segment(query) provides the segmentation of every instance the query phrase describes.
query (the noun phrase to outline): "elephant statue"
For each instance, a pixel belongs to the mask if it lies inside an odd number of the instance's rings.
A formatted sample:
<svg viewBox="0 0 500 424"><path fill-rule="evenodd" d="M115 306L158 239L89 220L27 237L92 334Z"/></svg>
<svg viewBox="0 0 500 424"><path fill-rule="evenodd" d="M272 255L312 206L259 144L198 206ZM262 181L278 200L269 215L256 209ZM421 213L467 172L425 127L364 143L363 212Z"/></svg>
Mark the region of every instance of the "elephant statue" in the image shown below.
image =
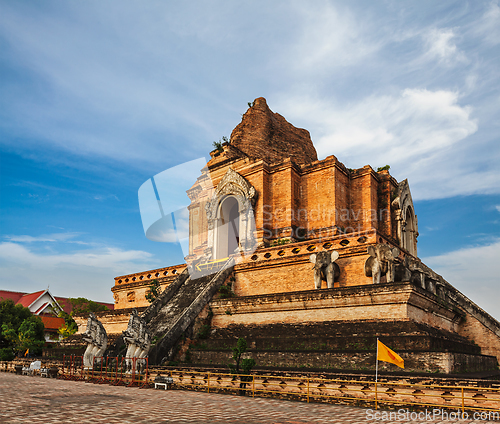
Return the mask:
<svg viewBox="0 0 500 424"><path fill-rule="evenodd" d="M365 263L365 276L373 278L373 284L379 284L382 276L387 274L387 282L390 283L395 281L395 259L398 258L400 252L398 248L385 244L378 244L374 246L369 246L367 250L370 256Z"/></svg>
<svg viewBox="0 0 500 424"><path fill-rule="evenodd" d="M326 281L328 288L334 288L334 281L338 280L340 273L340 266L334 262L340 257L338 251L321 251L321 252L310 254L310 260L314 265L315 274L314 278L316 290L321 288L322 281Z"/></svg>
<svg viewBox="0 0 500 424"><path fill-rule="evenodd" d="M440 279L438 275L431 269L424 264L417 258L408 258L407 263L407 267L411 274L411 282L435 294L437 293L436 288L436 282Z"/></svg>

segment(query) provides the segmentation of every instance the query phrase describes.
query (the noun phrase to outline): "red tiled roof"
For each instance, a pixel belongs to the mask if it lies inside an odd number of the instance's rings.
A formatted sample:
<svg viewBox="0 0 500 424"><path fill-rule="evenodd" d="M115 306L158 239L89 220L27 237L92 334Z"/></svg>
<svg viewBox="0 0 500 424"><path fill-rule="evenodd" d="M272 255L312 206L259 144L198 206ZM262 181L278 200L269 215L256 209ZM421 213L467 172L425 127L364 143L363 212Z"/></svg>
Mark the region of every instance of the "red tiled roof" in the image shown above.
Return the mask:
<svg viewBox="0 0 500 424"><path fill-rule="evenodd" d="M33 293L15 292L4 290L0 290L0 299L12 299L16 304L20 304L26 307L28 307L41 295L46 291L44 290ZM63 308L64 312L70 313L72 310L72 305L68 302L68 298L63 297L53 296L59 305ZM115 309L113 303L99 302L95 302L107 307L111 310ZM45 304L34 313L37 314L47 304Z"/></svg>
<svg viewBox="0 0 500 424"><path fill-rule="evenodd" d="M65 322L66 321L62 318L46 316L40 316L45 327L45 330L49 331L52 330L56 330L60 328Z"/></svg>
<svg viewBox="0 0 500 424"><path fill-rule="evenodd" d="M20 304L25 307L28 307L42 295L42 294L46 291L44 290L33 293L27 294L23 296L18 300L17 304Z"/></svg>
<svg viewBox="0 0 500 424"><path fill-rule="evenodd" d="M27 293L21 292L15 292L3 290L0 290L0 299L5 299L3 300L11 299L16 303L20 298L26 294Z"/></svg>

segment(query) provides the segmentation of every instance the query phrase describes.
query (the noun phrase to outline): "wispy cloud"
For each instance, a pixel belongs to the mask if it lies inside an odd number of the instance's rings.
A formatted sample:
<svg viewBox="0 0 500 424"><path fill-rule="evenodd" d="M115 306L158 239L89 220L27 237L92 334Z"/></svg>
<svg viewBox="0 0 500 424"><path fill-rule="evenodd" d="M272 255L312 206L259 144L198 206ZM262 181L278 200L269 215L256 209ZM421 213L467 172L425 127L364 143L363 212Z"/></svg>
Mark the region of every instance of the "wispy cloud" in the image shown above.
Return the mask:
<svg viewBox="0 0 500 424"><path fill-rule="evenodd" d="M424 38L427 45L427 50L424 56L430 59L435 59L444 64L451 65L460 62L467 62L467 59L464 53L458 49L454 41L456 37L454 30L449 28L439 29L434 28L425 33Z"/></svg>
<svg viewBox="0 0 500 424"><path fill-rule="evenodd" d="M367 35L367 27L363 23L363 18L356 16L346 7L342 7L338 4L321 1L312 8L307 3L294 2L294 13L300 17L296 34L296 39L285 51L291 69L310 78L314 75L323 75L335 68L343 68L355 65L362 61L369 60L371 54L377 51L379 47L378 40Z"/></svg>
<svg viewBox="0 0 500 424"><path fill-rule="evenodd" d="M469 175L458 169L457 163L470 161L472 146L465 152L459 149L455 151L459 156L455 157L454 148L463 140L477 131L478 127L477 121L473 116L471 106L461 105L459 93L445 90L406 89L397 94L381 96L369 96L357 102L340 106L326 100L309 96L300 97L281 105L292 118L299 117L315 130L311 132L320 157L334 154L349 167L361 167L367 164L374 166L391 165L391 172L397 177L409 178L415 198L443 197L443 186L447 189L448 196L473 192L481 187L480 183L495 190L499 187L494 182L495 177L500 178L500 171L483 169L477 173L483 177L474 179L473 186L465 181ZM444 179L440 181L441 186L434 183L437 176ZM457 177L465 180L463 185L456 182ZM455 182L451 192L448 182Z"/></svg>
<svg viewBox="0 0 500 424"><path fill-rule="evenodd" d="M449 282L495 318L500 321L500 314L498 310L498 304L500 304L500 280L498 276L497 263L500 256L500 239L486 245L470 247L446 253L442 255L424 258L423 261L441 275Z"/></svg>
<svg viewBox="0 0 500 424"><path fill-rule="evenodd" d="M42 254L36 253L29 248L17 243L5 242L0 244L0 259L8 260L12 263L23 264L30 264L34 267L45 269L53 268L60 265L87 266L93 268L100 268L113 270L118 273L124 268L124 263L130 263L136 261L147 261L153 257L150 253L142 251L126 250L110 247L100 249L80 250L72 253L50 254Z"/></svg>
<svg viewBox="0 0 500 424"><path fill-rule="evenodd" d="M96 200L100 201L104 201L109 199L113 199L117 201L119 201L119 199L116 195L112 194L107 194L109 195L95 195L93 198Z"/></svg>
<svg viewBox="0 0 500 424"><path fill-rule="evenodd" d="M64 233L56 233L45 235L38 236L22 235L6 235L5 238L12 242L24 243L43 242L62 242L75 241L71 240L81 235L83 233L73 232L68 232Z"/></svg>
<svg viewBox="0 0 500 424"><path fill-rule="evenodd" d="M2 289L19 290L21 282L23 291L38 290L42 281L49 282L53 293L64 296L81 296L97 300L103 300L112 301L110 289L113 285L115 276L152 268L156 263L152 254L138 250L124 250L113 247L97 249L87 249L64 253L40 253L36 252L28 246L18 243L10 242L2 242L0 246L0 272L2 276ZM37 241L42 241L40 237Z"/></svg>
<svg viewBox="0 0 500 424"><path fill-rule="evenodd" d="M500 8L498 0L495 0L490 2L484 13L481 18L474 22L472 30L477 36L482 36L490 45L495 45L500 43Z"/></svg>

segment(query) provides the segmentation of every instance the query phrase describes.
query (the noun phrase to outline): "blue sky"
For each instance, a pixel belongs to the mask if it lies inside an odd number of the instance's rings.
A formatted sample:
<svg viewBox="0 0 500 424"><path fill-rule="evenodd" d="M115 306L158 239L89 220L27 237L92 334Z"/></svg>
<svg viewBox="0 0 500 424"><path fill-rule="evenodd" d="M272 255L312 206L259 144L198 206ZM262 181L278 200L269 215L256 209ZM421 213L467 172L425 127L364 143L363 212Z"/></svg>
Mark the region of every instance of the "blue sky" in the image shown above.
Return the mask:
<svg viewBox="0 0 500 424"><path fill-rule="evenodd" d="M321 159L332 153L348 167L391 165L391 174L400 181L408 177L419 221L419 257L499 320L500 277L496 269L500 254L500 7L498 1L305 1L201 2L131 1L85 2L0 0L0 106L1 190L0 289L32 291L48 287L58 296L83 296L102 301L112 301L110 289L117 275L181 263L183 255L178 244L151 242L144 236L137 199L138 188L149 178L170 167L208 155L213 141L229 135L240 121L248 102L263 95L271 108L296 126L308 129Z"/></svg>

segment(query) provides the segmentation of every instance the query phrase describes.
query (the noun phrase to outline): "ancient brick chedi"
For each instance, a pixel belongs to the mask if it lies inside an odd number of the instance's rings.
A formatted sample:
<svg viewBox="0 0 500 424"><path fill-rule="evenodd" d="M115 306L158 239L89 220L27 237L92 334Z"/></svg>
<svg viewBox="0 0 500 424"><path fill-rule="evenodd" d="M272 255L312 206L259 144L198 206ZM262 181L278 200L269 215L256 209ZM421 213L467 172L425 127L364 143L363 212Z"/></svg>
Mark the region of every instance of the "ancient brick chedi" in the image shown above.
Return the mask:
<svg viewBox="0 0 500 424"><path fill-rule="evenodd" d="M264 98L258 98L249 108L227 142L211 153L211 159L187 193L192 202L189 206L189 251L185 264L116 277L114 287L115 311L101 318L109 333L125 330L131 308L139 308L146 320L162 330L150 329L152 336L162 341L151 350L155 362L172 357L173 346L182 334L194 340L190 348L192 360L197 363L225 363L229 354L225 349L239 337L246 337L260 365L311 366L327 368L372 367L376 336L384 340L407 361L407 369L451 372L494 369L500 356L500 324L419 260L417 254L418 225L408 181L397 182L387 170L375 171L368 165L359 169L348 169L333 155L319 161L308 131L296 128L280 115L271 111ZM145 297L152 279L158 279L164 291L160 300L149 306ZM193 270L217 269L229 258L232 266L212 277L196 280ZM201 325L211 328L202 350L196 335Z"/></svg>

